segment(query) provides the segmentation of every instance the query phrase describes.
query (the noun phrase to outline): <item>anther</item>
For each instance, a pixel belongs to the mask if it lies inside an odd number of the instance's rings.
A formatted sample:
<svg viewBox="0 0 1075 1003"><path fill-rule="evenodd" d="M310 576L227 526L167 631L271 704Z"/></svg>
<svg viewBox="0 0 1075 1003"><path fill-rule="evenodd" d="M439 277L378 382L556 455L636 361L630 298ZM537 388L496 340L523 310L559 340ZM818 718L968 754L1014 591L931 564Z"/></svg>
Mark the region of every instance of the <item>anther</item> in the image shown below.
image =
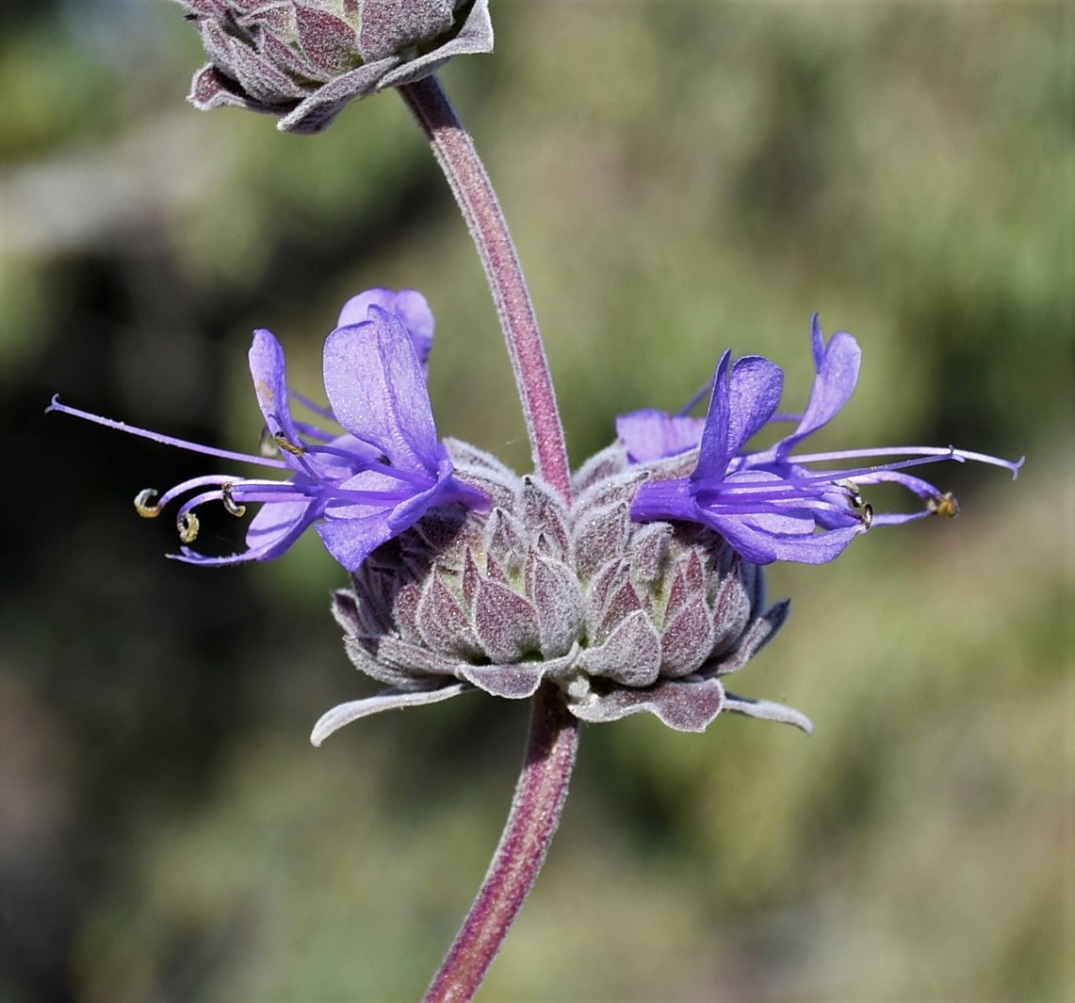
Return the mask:
<svg viewBox="0 0 1075 1003"><path fill-rule="evenodd" d="M137 494L134 500L134 506L138 514L144 518L154 518L160 515L162 511L161 507L153 503L158 496L158 492L153 489L144 489Z"/></svg>
<svg viewBox="0 0 1075 1003"><path fill-rule="evenodd" d="M287 452L295 456L301 456L305 454L306 449L289 441L282 432L278 432L273 437L276 443Z"/></svg>
<svg viewBox="0 0 1075 1003"><path fill-rule="evenodd" d="M861 509L864 504L863 498L856 486L850 479L834 482L836 486L841 488L847 492L848 500L853 508L857 509Z"/></svg>
<svg viewBox="0 0 1075 1003"><path fill-rule="evenodd" d="M953 518L959 514L960 508L959 503L955 496L950 492L930 498L927 503L928 509L933 513L951 518Z"/></svg>
<svg viewBox="0 0 1075 1003"><path fill-rule="evenodd" d="M868 531L872 525L874 515L872 505L865 503L862 506L862 517L864 529Z"/></svg>
<svg viewBox="0 0 1075 1003"><path fill-rule="evenodd" d="M179 537L182 543L189 544L195 541L198 535L200 528L200 522L197 516L194 512L186 512L177 519L177 528L179 533Z"/></svg>
<svg viewBox="0 0 1075 1003"><path fill-rule="evenodd" d="M234 485L230 482L227 482L222 485L222 492L221 496L222 502L227 512L232 515L237 517L241 517L245 515L246 509L245 505L236 503L231 493Z"/></svg>

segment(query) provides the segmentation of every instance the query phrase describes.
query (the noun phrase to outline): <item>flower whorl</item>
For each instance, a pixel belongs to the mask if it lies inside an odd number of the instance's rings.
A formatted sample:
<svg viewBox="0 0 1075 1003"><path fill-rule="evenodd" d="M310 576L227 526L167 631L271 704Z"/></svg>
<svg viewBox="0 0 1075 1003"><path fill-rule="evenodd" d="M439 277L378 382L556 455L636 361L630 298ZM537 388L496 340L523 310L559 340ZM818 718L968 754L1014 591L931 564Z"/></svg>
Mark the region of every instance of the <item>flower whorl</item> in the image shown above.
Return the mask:
<svg viewBox="0 0 1075 1003"><path fill-rule="evenodd" d="M389 707L434 702L474 688L509 699L529 698L546 679L558 684L573 715L596 723L648 711L678 731L703 731L722 709L790 722L809 730L810 724L800 713L777 704L740 698L726 693L719 678L742 667L781 626L789 608L785 601L766 608L763 570L741 559L712 531L693 525L632 522L631 499L650 474L628 463L623 447L615 444L590 460L575 477L576 500L569 509L534 476L518 477L492 457L464 443L446 441L458 479L490 495L494 506L485 514L450 505L429 512L410 529L374 552L352 576L353 589L336 593L333 612L344 629L347 651L358 668L391 689L329 711L314 730L315 743L349 721Z"/></svg>
<svg viewBox="0 0 1075 1003"><path fill-rule="evenodd" d="M328 126L350 101L392 86L412 83L436 70L455 55L492 51L493 33L486 0L304 0L179 0L198 29L211 62L195 73L189 99L200 109L231 105L280 116L279 129L300 134L315 134Z"/></svg>

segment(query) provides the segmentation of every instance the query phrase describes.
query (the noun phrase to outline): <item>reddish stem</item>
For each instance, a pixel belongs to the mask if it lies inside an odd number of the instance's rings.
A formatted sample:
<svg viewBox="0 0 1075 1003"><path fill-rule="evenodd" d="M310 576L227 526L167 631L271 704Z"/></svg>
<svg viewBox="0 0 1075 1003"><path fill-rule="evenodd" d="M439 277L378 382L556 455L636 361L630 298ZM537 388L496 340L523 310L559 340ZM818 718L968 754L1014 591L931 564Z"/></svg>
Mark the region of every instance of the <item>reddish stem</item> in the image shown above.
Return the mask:
<svg viewBox="0 0 1075 1003"><path fill-rule="evenodd" d="M569 503L571 494L568 459L555 393L534 311L509 229L487 174L473 144L436 79L431 76L399 88L401 94L425 132L461 210L482 261L505 336L523 409L536 471Z"/></svg>
<svg viewBox="0 0 1075 1003"><path fill-rule="evenodd" d="M561 816L578 747L579 723L568 711L558 688L547 681L534 697L526 756L505 829L484 881L469 914L425 997L425 1003L465 1003L472 1000L538 875Z"/></svg>

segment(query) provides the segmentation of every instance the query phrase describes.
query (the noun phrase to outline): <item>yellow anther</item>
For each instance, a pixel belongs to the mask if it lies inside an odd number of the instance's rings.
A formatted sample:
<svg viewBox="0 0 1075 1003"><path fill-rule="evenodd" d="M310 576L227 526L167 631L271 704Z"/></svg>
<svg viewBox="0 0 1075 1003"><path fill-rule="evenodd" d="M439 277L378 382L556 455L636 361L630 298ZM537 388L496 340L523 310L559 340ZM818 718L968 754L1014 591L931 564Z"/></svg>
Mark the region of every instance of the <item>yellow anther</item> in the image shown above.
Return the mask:
<svg viewBox="0 0 1075 1003"><path fill-rule="evenodd" d="M928 503L928 507L930 511L936 514L952 518L958 515L960 510L959 502L951 492L929 499Z"/></svg>
<svg viewBox="0 0 1075 1003"><path fill-rule="evenodd" d="M274 440L282 449L295 456L302 456L306 451L304 447L295 444L289 441L284 434L282 432L274 434Z"/></svg>
<svg viewBox="0 0 1075 1003"><path fill-rule="evenodd" d="M194 512L188 512L177 518L177 528L179 533L179 537L182 543L189 544L195 541L198 535L200 528L200 522L197 516Z"/></svg>
<svg viewBox="0 0 1075 1003"><path fill-rule="evenodd" d="M233 487L232 482L227 482L222 485L222 502L227 512L237 517L241 517L245 515L246 509L244 505L236 503L231 494Z"/></svg>
<svg viewBox="0 0 1075 1003"><path fill-rule="evenodd" d="M134 506L138 514L144 518L154 518L160 515L162 508L152 502L158 497L158 492L153 489L144 489L137 494L134 500Z"/></svg>

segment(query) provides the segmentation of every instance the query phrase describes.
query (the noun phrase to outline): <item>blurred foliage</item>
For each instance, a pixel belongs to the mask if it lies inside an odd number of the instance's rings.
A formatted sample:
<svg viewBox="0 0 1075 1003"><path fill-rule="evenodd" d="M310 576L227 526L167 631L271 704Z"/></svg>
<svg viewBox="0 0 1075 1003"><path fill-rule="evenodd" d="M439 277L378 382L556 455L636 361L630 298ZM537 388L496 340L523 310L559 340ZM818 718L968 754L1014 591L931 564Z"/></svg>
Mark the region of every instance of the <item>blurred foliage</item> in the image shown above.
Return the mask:
<svg viewBox="0 0 1075 1003"><path fill-rule="evenodd" d="M567 814L546 868L482 995L488 1000L1060 1000L1074 992L1072 867L1071 547L1074 16L1065 3L499 3L496 54L450 65L442 74L497 183L535 293L576 462L611 439L613 415L642 405L676 409L706 382L721 350L765 353L787 367L791 408L805 400L810 378L809 314L855 333L865 349L861 391L826 437L831 444L950 443L1029 459L1015 486L994 470L937 469L965 503L960 522L870 534L831 567L776 567L770 591L795 597L792 621L735 686L802 707L818 724L813 739L759 722L723 718L704 736L683 736L639 718L587 732ZM6 6L0 46L0 405L15 448L4 495L0 676L5 808L0 840L4 1003L400 1000L420 997L482 877L510 798L527 708L479 696L359 724L314 752L304 736L322 709L368 690L346 663L325 601L342 574L313 539L274 565L212 573L160 560L175 545L167 525L141 524L129 509L135 491L201 473L205 461L40 412L54 391L75 405L200 441L249 449L261 425L244 366L249 330L269 325L286 345L296 387L319 388L319 346L344 298L371 285L422 288L439 318L431 387L440 429L525 466L529 451L477 258L420 136L392 94L359 104L316 141L280 135L270 120L228 111L198 116L181 98L200 54L177 6L128 0ZM226 550L234 526L208 526Z"/></svg>

